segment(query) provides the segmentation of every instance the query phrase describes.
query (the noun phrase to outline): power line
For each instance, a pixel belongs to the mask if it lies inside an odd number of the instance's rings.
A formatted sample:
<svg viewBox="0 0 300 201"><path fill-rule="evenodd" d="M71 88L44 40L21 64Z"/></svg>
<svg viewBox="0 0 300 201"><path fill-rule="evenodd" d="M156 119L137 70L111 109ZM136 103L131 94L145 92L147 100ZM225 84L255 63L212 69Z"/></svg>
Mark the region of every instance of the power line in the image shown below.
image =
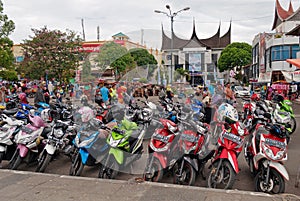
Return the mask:
<svg viewBox="0 0 300 201"><path fill-rule="evenodd" d="M227 20L223 21L222 19L222 22L239 22L248 21L260 19L266 18L273 17L272 15L266 15L268 16L264 16L252 18L245 19L235 20L231 19L233 20ZM213 23L220 23L220 21L198 21L196 20L197 25L198 23L202 23L203 24L208 23L206 24ZM177 22L188 23L186 22L190 22L192 21L182 20L173 20Z"/></svg>

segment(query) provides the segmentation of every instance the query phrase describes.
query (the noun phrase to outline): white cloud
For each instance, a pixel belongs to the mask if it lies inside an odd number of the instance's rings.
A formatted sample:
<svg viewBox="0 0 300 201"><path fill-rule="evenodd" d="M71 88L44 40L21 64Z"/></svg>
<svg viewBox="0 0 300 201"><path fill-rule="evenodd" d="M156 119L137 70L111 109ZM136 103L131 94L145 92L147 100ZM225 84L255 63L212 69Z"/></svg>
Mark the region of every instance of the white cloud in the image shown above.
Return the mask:
<svg viewBox="0 0 300 201"><path fill-rule="evenodd" d="M275 6L275 0L253 0L249 1L235 0L201 0L169 1L153 0L130 0L126 1L114 0L39 0L28 0L24 1L14 0L2 0L4 7L4 12L16 25L16 30L11 36L15 43L20 43L23 39L28 39L28 35L32 35L31 28L40 28L46 25L50 29L57 29L64 30L69 29L82 33L81 18L84 19L85 32L87 40L97 40L97 26L100 26L100 34L102 39L111 39L111 36L119 32L128 33L135 33L133 38L136 42L140 42L141 38L140 30L144 28L144 41L149 44L152 43L154 47L159 49L161 34L161 24L163 24L165 30L170 30L170 19L166 16L162 14L154 13L154 10L168 11L165 7L166 3L170 5L173 12L188 6L192 9L185 11L175 17L174 26L174 30L178 36L189 38L192 30L193 19L195 19L197 31L200 38L206 38L211 36L216 33L220 22L222 35L228 30L230 20L232 20L232 41L246 42L251 43L254 36L260 32L271 32L272 25ZM289 1L280 0L281 6L287 10ZM295 11L299 6L299 0L292 0Z"/></svg>

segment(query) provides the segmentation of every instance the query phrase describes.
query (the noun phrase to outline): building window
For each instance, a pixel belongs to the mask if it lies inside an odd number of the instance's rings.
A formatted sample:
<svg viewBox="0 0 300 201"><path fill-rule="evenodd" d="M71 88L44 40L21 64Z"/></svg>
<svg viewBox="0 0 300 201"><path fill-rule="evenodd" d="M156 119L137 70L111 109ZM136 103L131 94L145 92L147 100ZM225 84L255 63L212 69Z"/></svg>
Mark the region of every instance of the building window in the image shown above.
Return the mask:
<svg viewBox="0 0 300 201"><path fill-rule="evenodd" d="M271 61L285 61L287 59L296 58L296 54L299 50L299 45L283 45L279 46L275 46L271 47Z"/></svg>
<svg viewBox="0 0 300 201"><path fill-rule="evenodd" d="M296 55L298 51L299 53L300 50L299 45L293 45L292 48L292 57L293 59L296 58L298 57Z"/></svg>
<svg viewBox="0 0 300 201"><path fill-rule="evenodd" d="M189 53L188 55L189 71L200 72L201 72L205 71L204 58L204 54L202 53Z"/></svg>

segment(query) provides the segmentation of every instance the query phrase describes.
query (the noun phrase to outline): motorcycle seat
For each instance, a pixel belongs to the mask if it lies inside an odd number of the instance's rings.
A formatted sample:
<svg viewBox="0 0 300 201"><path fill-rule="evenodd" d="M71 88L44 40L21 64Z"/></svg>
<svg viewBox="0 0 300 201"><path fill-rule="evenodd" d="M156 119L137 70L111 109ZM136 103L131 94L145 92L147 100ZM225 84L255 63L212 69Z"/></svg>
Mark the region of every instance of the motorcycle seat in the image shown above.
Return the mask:
<svg viewBox="0 0 300 201"><path fill-rule="evenodd" d="M47 138L48 135L51 131L51 127L45 127L42 132L41 135L42 137Z"/></svg>
<svg viewBox="0 0 300 201"><path fill-rule="evenodd" d="M3 109L3 113L7 115L13 115L17 113L19 109L17 108L12 108L14 109L4 110Z"/></svg>
<svg viewBox="0 0 300 201"><path fill-rule="evenodd" d="M281 115L288 116L290 114L287 112L279 111L278 114Z"/></svg>

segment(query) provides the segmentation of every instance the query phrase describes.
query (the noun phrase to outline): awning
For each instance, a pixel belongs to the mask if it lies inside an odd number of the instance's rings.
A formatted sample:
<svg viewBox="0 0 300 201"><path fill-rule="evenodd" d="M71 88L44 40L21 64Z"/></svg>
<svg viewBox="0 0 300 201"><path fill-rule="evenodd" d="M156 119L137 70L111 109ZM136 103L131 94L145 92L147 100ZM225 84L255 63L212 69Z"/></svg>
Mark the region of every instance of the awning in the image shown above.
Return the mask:
<svg viewBox="0 0 300 201"><path fill-rule="evenodd" d="M264 72L266 73L261 73L259 74L258 83L270 83L271 82L272 72Z"/></svg>
<svg viewBox="0 0 300 201"><path fill-rule="evenodd" d="M296 82L300 82L300 71L293 71L295 72L287 71L281 71L285 78L288 83L290 83L294 81Z"/></svg>
<svg viewBox="0 0 300 201"><path fill-rule="evenodd" d="M287 59L286 61L291 64L297 67L298 68L300 68L300 59Z"/></svg>

